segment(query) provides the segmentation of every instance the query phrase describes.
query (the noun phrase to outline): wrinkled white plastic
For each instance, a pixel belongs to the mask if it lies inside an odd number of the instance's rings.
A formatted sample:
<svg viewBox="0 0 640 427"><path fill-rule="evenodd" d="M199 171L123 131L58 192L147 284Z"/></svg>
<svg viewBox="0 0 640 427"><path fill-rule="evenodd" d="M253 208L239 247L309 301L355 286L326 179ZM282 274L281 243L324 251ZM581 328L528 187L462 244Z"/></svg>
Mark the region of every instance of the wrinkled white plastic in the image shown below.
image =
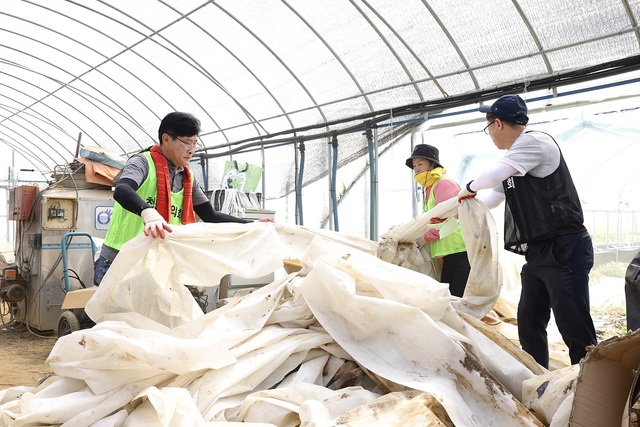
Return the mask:
<svg viewBox="0 0 640 427"><path fill-rule="evenodd" d="M524 409L514 396L490 376L471 354L436 323L450 307L447 299L438 299L438 293L442 293L442 284L420 286L422 274L385 265L397 278L395 283L385 281L375 257L363 261L364 254L346 256L342 254L326 255L316 262L312 271L301 286L301 290L313 313L329 333L361 366L393 382L432 394L440 401L456 425L473 426L504 425L536 425L534 421L520 415ZM409 291L426 306L421 309L389 299L358 295L359 287L375 287L382 295L387 287L405 286L409 283L416 283ZM501 411L492 411L491 407L500 407ZM361 264L369 268L358 269Z"/></svg>
<svg viewBox="0 0 640 427"><path fill-rule="evenodd" d="M481 318L489 312L499 297L502 284L502 268L499 262L498 255L499 250L498 233L492 216L482 202L473 198L464 200L460 203L454 198L445 201L401 226L392 229L381 237L381 241L378 251L378 256L384 260L414 270L424 272L420 268L420 264L424 264L427 260L421 259L411 262L407 256L401 254L398 250L400 243L405 242L414 243L430 225L430 221L432 217L449 218L457 214L462 229L467 250L467 254L471 268L471 272L462 299L453 302L455 308Z"/></svg>
<svg viewBox="0 0 640 427"><path fill-rule="evenodd" d="M266 223L257 222L252 224L225 223L221 224L200 223L176 228L163 239L155 239L141 235L125 244L104 278L96 294L86 306L85 311L96 322L111 319L121 319L120 313L135 313L147 319L152 319L165 326L172 328L202 315L201 310L194 304L192 294L182 285L203 286L218 286L223 275L232 274L242 278L256 278L269 274L282 265L282 261L277 233Z"/></svg>
<svg viewBox="0 0 640 427"><path fill-rule="evenodd" d="M86 309L98 324L59 338L47 361L56 375L37 388L6 390L0 396L0 426L54 425L81 426L160 425L164 426L232 424L246 421L248 426L286 425L331 426L336 418L378 398L389 387L427 391L441 404L456 425L473 426L501 425L520 426L541 425L513 395L514 384L502 385L494 378L513 375L520 380L533 376L519 360L465 322L452 305L447 285L417 272L377 259L376 248L363 241L344 239L337 233L302 230L298 241L296 227L265 223L246 224L195 224L179 227L165 240L141 236L126 244ZM301 259L306 275L296 273L283 277L204 316L182 285L213 286L228 272L246 278L262 276L281 267L283 254ZM344 360L354 360L382 384L365 390L361 385L330 391L328 382ZM499 285L490 286L472 285L480 293L471 296L487 303ZM398 412L409 406L413 412L421 405L398 405ZM470 205L470 210L482 209L481 205ZM427 407L421 417L430 417Z"/></svg>
<svg viewBox="0 0 640 427"><path fill-rule="evenodd" d="M522 402L533 411L537 414L539 419L547 424L551 422L563 402L570 396L572 400L577 385L580 369L579 365L571 365L571 366L553 371L532 378L523 382L522 385L523 393Z"/></svg>

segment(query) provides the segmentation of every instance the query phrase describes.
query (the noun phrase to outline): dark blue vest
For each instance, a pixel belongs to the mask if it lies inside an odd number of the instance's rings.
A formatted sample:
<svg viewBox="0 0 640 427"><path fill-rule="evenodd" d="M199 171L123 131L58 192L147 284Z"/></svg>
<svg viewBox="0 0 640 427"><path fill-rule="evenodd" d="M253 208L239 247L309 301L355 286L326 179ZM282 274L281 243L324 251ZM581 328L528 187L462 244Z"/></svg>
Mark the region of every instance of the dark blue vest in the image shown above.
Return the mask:
<svg viewBox="0 0 640 427"><path fill-rule="evenodd" d="M521 177L511 177L502 182L506 199L505 208L504 239L506 250L519 254L525 254L527 250L527 243L542 240L561 235L584 231L583 214L578 194L561 151L559 167L551 174L543 178L532 177L529 173Z"/></svg>

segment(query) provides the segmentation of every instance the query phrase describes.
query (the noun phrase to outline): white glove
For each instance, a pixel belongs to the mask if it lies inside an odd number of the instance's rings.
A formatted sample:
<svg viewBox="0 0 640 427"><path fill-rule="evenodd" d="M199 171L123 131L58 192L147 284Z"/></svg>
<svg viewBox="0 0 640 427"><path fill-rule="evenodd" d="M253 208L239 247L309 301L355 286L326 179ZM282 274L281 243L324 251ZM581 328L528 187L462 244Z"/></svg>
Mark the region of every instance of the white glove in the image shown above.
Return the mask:
<svg viewBox="0 0 640 427"><path fill-rule="evenodd" d="M470 198L476 197L477 193L477 192L472 190L469 185L474 181L472 180L465 187L461 189L457 196L458 201L460 204L462 200Z"/></svg>
<svg viewBox="0 0 640 427"><path fill-rule="evenodd" d="M165 231L172 232L172 228L159 213L156 209L152 208L146 208L141 212L141 216L143 220L145 226L144 231L145 237L150 235L154 238L158 237L163 238L165 237Z"/></svg>

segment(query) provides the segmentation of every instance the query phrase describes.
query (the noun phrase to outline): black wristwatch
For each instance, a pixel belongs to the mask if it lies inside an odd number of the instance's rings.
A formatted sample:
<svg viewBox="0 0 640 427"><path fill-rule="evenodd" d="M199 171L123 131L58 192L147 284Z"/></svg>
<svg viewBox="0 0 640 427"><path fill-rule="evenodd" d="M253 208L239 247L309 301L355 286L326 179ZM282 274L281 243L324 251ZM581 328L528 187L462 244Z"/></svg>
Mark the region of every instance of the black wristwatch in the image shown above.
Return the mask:
<svg viewBox="0 0 640 427"><path fill-rule="evenodd" d="M473 181L472 179L471 181L469 181L466 185L466 190L471 193L476 193L476 191L471 190L470 185Z"/></svg>

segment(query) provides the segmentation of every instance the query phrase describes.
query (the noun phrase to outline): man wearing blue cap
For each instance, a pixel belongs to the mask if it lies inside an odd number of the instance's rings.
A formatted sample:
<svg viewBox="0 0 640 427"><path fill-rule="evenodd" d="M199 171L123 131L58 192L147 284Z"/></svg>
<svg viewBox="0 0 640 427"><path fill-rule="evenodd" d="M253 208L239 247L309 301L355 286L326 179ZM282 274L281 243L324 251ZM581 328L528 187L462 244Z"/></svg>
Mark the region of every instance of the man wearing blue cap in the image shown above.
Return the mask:
<svg viewBox="0 0 640 427"><path fill-rule="evenodd" d="M596 343L595 329L590 313L588 275L594 263L592 241L583 223L583 213L576 188L558 145L550 135L536 131L525 131L529 113L523 99L516 95L504 95L490 106L482 105L479 112L486 113L487 125L484 130L499 149L507 150L504 156L495 166L468 182L458 195L459 201L476 195L479 190L492 189L482 200L490 210L505 200L504 242L506 250L525 256L526 262L521 271L522 289L517 312L519 338L522 348L544 367L548 369L549 355L546 330L552 309L560 333L569 350L571 364L577 364L586 354L586 348Z"/></svg>

